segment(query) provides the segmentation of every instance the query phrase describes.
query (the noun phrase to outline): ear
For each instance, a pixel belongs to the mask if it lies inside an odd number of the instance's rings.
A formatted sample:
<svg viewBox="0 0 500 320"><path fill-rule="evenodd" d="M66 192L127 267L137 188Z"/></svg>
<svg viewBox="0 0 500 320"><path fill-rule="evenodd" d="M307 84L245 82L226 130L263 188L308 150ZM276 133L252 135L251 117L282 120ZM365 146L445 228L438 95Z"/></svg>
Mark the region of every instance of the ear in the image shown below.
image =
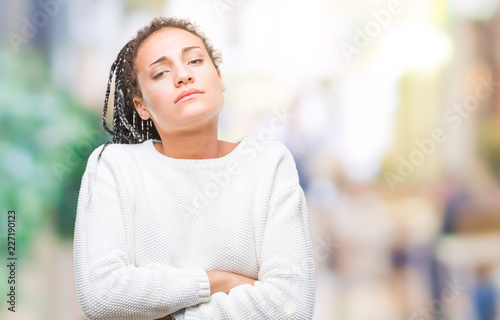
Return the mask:
<svg viewBox="0 0 500 320"><path fill-rule="evenodd" d="M136 97L133 98L134 105L138 113L143 120L146 120L150 118L150 114L145 105L142 98L136 96Z"/></svg>
<svg viewBox="0 0 500 320"><path fill-rule="evenodd" d="M221 87L221 88L223 92L227 90L226 89L222 80L221 73L220 74L220 69L217 68L217 72L218 74L219 80Z"/></svg>

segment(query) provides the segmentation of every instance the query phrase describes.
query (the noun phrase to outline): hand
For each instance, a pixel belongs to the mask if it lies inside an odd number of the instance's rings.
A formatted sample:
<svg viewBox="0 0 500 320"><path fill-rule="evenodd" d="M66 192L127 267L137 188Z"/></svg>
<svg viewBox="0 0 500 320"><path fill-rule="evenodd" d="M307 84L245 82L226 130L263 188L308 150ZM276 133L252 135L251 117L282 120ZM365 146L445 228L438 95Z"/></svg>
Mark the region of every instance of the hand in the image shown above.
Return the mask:
<svg viewBox="0 0 500 320"><path fill-rule="evenodd" d="M171 316L169 315L166 316L162 318L154 319L157 320L173 320Z"/></svg>
<svg viewBox="0 0 500 320"><path fill-rule="evenodd" d="M251 278L236 274L233 274L234 278L235 277L234 281L233 286L231 289L237 286L244 284L249 284L253 286L257 279L255 279Z"/></svg>
<svg viewBox="0 0 500 320"><path fill-rule="evenodd" d="M249 284L253 285L258 280L236 274L228 272L222 271L206 271L209 278L211 291L211 295L217 292L223 292L228 294L231 289L239 285L245 284Z"/></svg>

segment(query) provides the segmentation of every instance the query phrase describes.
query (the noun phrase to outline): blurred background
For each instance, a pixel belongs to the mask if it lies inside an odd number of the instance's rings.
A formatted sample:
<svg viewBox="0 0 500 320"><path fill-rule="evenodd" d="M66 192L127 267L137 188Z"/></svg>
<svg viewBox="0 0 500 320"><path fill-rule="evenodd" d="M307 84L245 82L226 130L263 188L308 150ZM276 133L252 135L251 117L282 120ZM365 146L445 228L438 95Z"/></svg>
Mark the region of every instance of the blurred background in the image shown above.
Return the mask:
<svg viewBox="0 0 500 320"><path fill-rule="evenodd" d="M293 153L308 202L317 273L317 289L314 319L368 320L422 320L426 319L500 320L500 2L496 0L354 0L142 0L27 0L0 2L0 245L1 319L81 319L73 282L72 240L78 192L88 156L94 148L111 139L101 127L102 109L110 67L122 46L156 15L191 18L223 53L222 76L226 86L224 111L219 116L219 139L233 142L245 135L257 140L274 139L284 142ZM9 275L7 241L7 210L16 210L16 313L8 312Z"/></svg>

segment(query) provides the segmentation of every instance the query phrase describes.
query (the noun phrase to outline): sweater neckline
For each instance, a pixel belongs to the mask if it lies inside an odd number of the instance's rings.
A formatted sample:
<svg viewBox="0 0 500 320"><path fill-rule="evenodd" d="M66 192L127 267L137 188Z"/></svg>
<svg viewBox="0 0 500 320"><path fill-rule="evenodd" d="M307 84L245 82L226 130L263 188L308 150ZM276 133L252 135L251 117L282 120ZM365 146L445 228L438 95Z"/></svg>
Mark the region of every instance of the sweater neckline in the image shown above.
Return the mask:
<svg viewBox="0 0 500 320"><path fill-rule="evenodd" d="M234 143L238 143L236 147L230 152L224 156L218 158L202 159L183 159L173 158L165 155L159 152L154 146L154 142L159 142L162 140L152 139L147 140L143 143L146 151L152 157L157 160L165 163L170 166L174 167L183 168L198 168L217 167L226 165L228 161L234 159L241 151L242 145L247 142L248 136L244 136L238 140L231 142Z"/></svg>

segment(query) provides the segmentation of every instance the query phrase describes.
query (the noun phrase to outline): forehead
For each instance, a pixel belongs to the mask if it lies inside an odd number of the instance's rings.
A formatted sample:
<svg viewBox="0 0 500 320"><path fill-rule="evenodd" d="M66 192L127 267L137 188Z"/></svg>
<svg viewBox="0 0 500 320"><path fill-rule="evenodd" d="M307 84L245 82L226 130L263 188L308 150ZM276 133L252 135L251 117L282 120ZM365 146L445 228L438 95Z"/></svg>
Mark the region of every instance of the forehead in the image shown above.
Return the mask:
<svg viewBox="0 0 500 320"><path fill-rule="evenodd" d="M146 67L161 56L165 56L173 59L176 57L181 55L181 49L190 46L199 46L204 52L206 50L202 40L197 36L185 30L177 28L167 27L152 33L140 46L137 53L136 62L140 70Z"/></svg>

